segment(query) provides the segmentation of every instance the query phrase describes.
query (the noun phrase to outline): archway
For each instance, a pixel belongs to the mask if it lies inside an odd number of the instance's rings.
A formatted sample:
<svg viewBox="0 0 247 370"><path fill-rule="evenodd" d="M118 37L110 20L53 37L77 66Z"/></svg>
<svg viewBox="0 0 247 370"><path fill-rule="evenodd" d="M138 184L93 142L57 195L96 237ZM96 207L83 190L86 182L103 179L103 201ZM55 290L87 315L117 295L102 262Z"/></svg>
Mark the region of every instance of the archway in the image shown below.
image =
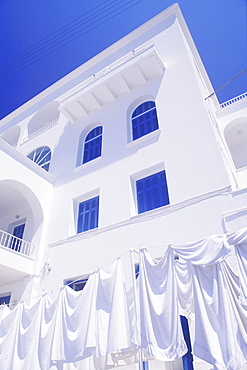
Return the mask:
<svg viewBox="0 0 247 370"><path fill-rule="evenodd" d="M24 223L25 223L25 229L23 235L23 239L36 245L40 239L41 232L43 221L43 213L41 205L37 197L29 187L18 181L10 179L6 179L1 181L0 182L0 229L5 232L12 234L15 227Z"/></svg>

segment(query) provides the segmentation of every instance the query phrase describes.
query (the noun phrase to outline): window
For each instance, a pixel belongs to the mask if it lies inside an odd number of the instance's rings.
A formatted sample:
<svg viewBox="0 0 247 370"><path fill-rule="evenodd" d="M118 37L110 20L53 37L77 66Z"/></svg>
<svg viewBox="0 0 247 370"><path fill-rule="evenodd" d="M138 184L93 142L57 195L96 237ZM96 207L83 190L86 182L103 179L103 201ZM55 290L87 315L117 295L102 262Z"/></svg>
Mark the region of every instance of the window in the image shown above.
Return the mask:
<svg viewBox="0 0 247 370"><path fill-rule="evenodd" d="M21 246L22 243L20 239L22 239L24 232L25 227L25 223L14 227L13 232L13 236L17 238L13 238L12 236L11 248L16 251L20 252Z"/></svg>
<svg viewBox="0 0 247 370"><path fill-rule="evenodd" d="M31 152L27 157L40 166L47 171L49 171L49 167L51 158L51 151L49 147L45 146L41 147L40 147Z"/></svg>
<svg viewBox="0 0 247 370"><path fill-rule="evenodd" d="M182 356L183 366L184 369L193 369L193 359L191 342L190 335L189 327L187 318L184 316L180 316L180 320L182 328L184 339L186 343L188 349L187 353Z"/></svg>
<svg viewBox="0 0 247 370"><path fill-rule="evenodd" d="M142 366L143 370L149 370L149 363L147 361L143 361Z"/></svg>
<svg viewBox="0 0 247 370"><path fill-rule="evenodd" d="M146 101L137 107L134 111L132 115L132 136L133 140L135 140L141 137L146 135L151 132L156 130L159 129L156 109L155 102L151 101Z"/></svg>
<svg viewBox="0 0 247 370"><path fill-rule="evenodd" d="M98 227L98 218L99 200L99 196L96 197L80 203L79 206L78 214L77 233L80 233L88 230L93 229Z"/></svg>
<svg viewBox="0 0 247 370"><path fill-rule="evenodd" d="M165 170L157 173L139 180L136 183L136 184L138 211L139 214L159 207L169 204L169 198L166 180Z"/></svg>
<svg viewBox="0 0 247 370"><path fill-rule="evenodd" d="M102 144L102 126L98 126L89 132L85 139L84 148L83 163L86 163L96 158L101 156Z"/></svg>
<svg viewBox="0 0 247 370"><path fill-rule="evenodd" d="M82 278L84 279L69 281L67 281L66 284L67 285L73 289L75 291L79 291L83 290L88 280L88 278Z"/></svg>
<svg viewBox="0 0 247 370"><path fill-rule="evenodd" d="M9 304L10 302L11 295L7 295L5 296L0 296L0 306L2 305Z"/></svg>
<svg viewBox="0 0 247 370"><path fill-rule="evenodd" d="M135 278L137 279L139 277L140 271L139 263L137 264L135 264Z"/></svg>

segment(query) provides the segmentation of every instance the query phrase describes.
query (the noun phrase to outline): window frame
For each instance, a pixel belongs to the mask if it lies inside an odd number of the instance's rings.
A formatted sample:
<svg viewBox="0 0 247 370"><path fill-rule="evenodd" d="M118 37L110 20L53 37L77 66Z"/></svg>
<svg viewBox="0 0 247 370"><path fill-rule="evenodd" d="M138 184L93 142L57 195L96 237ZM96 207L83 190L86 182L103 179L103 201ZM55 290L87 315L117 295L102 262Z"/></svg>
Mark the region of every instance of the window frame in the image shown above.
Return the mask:
<svg viewBox="0 0 247 370"><path fill-rule="evenodd" d="M134 110L132 110L132 112L130 116L131 124L131 141L134 142L158 130L159 130L159 126L157 110L156 104L154 100L149 99L144 101L136 106ZM136 125L136 120L141 117L145 117L147 113L154 111L155 111L154 119L152 116L150 120L144 119L143 123L137 121ZM153 106L148 108L142 112L135 114L136 111L146 104L150 103L154 104L153 105ZM144 131L141 135L140 133L143 126L144 127ZM149 122L151 122L151 129L148 129ZM135 133L137 130L138 134L136 136ZM136 127L133 126L135 120L135 125Z"/></svg>
<svg viewBox="0 0 247 370"><path fill-rule="evenodd" d="M51 148L45 145L44 146L40 146L34 149L28 154L27 153L27 158L28 158L46 171L49 172L52 155ZM45 158L48 154L49 158L46 162L42 163L44 158ZM43 157L42 155L43 151L47 148L48 150ZM39 149L41 149L41 152L38 154L36 154ZM40 157L41 155L41 159L40 161Z"/></svg>
<svg viewBox="0 0 247 370"><path fill-rule="evenodd" d="M170 201L167 181L166 172L163 168L162 170L157 171L139 178L135 180L135 184L136 208L137 214L139 215L158 208L169 205ZM143 182L144 186L146 181L150 181L151 184L149 188L147 186L143 191L138 188ZM143 206L141 206L140 201L140 193L144 194L144 200L142 203ZM164 181L162 182L161 175L164 174ZM157 179L159 185L154 184ZM149 200L152 205L151 207L148 205ZM158 198L158 205L154 206L157 201ZM156 193L158 188L158 194ZM156 175L156 180L155 178ZM151 191L151 196L150 194Z"/></svg>
<svg viewBox="0 0 247 370"><path fill-rule="evenodd" d="M89 278L89 275L84 275L84 276L76 278L74 278L66 279L63 284L68 286L75 291L80 291L84 290L84 289ZM77 287L81 284L83 284L81 288L82 289L75 289L77 285Z"/></svg>
<svg viewBox="0 0 247 370"><path fill-rule="evenodd" d="M0 294L0 306L7 305L9 305L11 301L11 294L10 292L7 292ZM5 301L6 299L6 303Z"/></svg>
<svg viewBox="0 0 247 370"><path fill-rule="evenodd" d="M99 193L98 195L85 199L84 199L79 202L78 201L77 211L76 230L76 234L80 234L93 229L98 228L99 224ZM85 219L87 219L86 215L89 213L89 221L91 226L92 221L91 216L93 211L97 211L94 217L93 226L94 227L88 227L90 228L85 227ZM92 206L93 201L96 201L96 210L95 207L92 211L93 204ZM89 209L83 209L84 207L87 208L87 204L89 204ZM82 217L82 220L79 218ZM81 207L81 212L80 210Z"/></svg>
<svg viewBox="0 0 247 370"><path fill-rule="evenodd" d="M94 127L89 131L87 133L83 141L82 153L82 157L81 164L84 165L102 156L103 140L103 125L99 125ZM92 132L98 129L102 130L97 134L91 138L90 139L90 134L92 134ZM98 155L95 155L95 152L98 147L100 147ZM92 157L90 155L90 151L93 150L93 154L94 153ZM88 154L89 152L89 158L85 158L86 154ZM94 144L90 149L90 145L93 143ZM97 145L97 140L99 140L99 142Z"/></svg>

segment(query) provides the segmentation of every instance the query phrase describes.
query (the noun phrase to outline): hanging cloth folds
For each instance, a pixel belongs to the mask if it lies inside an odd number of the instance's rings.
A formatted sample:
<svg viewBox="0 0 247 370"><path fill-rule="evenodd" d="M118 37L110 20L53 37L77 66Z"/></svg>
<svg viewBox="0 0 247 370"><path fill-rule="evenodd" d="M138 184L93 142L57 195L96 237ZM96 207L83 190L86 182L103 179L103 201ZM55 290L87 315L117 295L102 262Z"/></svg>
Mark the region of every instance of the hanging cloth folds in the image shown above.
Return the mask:
<svg viewBox="0 0 247 370"><path fill-rule="evenodd" d="M52 301L46 296L41 297L32 307L22 302L10 310L8 306L0 307L0 369L23 370L35 369L40 370L59 369L73 362L79 364L81 369L105 370L122 365L132 364L138 361L138 353L137 346L142 348L148 357L164 361L172 361L184 355L187 350L180 325L179 314L195 319L195 336L193 352L196 356L212 364L217 369L239 370L247 360L247 228L229 235L215 236L180 246L169 246L162 259L154 260L144 248L139 251L140 273L137 282L137 297L127 296L121 261L117 259L108 271L99 270L91 275L83 291L77 292L68 287L62 288L57 299ZM238 271L234 272L230 261L233 257L237 261ZM137 318L133 313L135 298L137 302ZM174 250L179 257L174 259Z"/></svg>
<svg viewBox="0 0 247 370"><path fill-rule="evenodd" d="M132 321L129 310L122 266L120 259L117 259L107 274L103 269L99 270L99 278L96 303L97 327L98 338L96 352L96 357L101 357L111 353L119 353L136 349L131 340L133 335ZM107 341L106 338L106 332L107 334Z"/></svg>
<svg viewBox="0 0 247 370"><path fill-rule="evenodd" d="M194 354L200 358L212 364L215 369L222 370L228 369L231 370L239 370L243 364L247 362L247 307L243 307L239 301L240 290L239 285L239 278L232 270L226 260L214 265L204 266L200 266L192 265L193 293L194 297L195 327Z"/></svg>
<svg viewBox="0 0 247 370"><path fill-rule="evenodd" d="M207 265L214 264L221 261L227 257L231 252L231 248L227 239L227 235L213 235L204 239L192 242L189 242L183 245L179 246L171 246L182 258L190 260L194 265Z"/></svg>
<svg viewBox="0 0 247 370"><path fill-rule="evenodd" d="M193 293L191 263L187 259L187 261L181 258L175 258L175 272L177 291L177 298L179 310L179 314L183 316L187 317L194 311L193 306Z"/></svg>
<svg viewBox="0 0 247 370"><path fill-rule="evenodd" d="M137 345L145 349L150 356L159 360L166 361L172 361L181 357L187 352L187 347L184 340L178 312L177 293L174 269L174 256L172 248L169 248L160 261L152 259L146 249L139 250L139 264L140 268L139 283L139 312L138 329L135 333L134 340Z"/></svg>
<svg viewBox="0 0 247 370"><path fill-rule="evenodd" d="M72 362L84 359L91 356L94 356L94 362L98 363L98 370L110 359L111 366L116 366L118 360L127 356L136 351L136 347L131 340L133 335L132 322L128 305L122 267L120 259L117 259L108 272L101 270L91 274L84 289L80 292L76 292L67 287L62 290L60 294L54 334L54 339L52 347L52 363L65 362ZM110 354L115 356L115 360L105 357Z"/></svg>
<svg viewBox="0 0 247 370"><path fill-rule="evenodd" d="M62 289L59 295L58 302L58 307L56 317L56 322L54 330L54 337L51 356L52 362L70 362L90 356L96 347L96 339L95 334L96 330L95 319L95 308L97 274L95 273L90 276L85 288L81 291L77 292L67 286Z"/></svg>
<svg viewBox="0 0 247 370"><path fill-rule="evenodd" d="M0 361L0 368L3 369L22 370L31 369L37 369L47 370L50 368L51 348L55 319L55 314L57 301L51 302L48 297L43 297L32 306L28 306L23 302L17 305L13 310L9 310L8 314L2 318L0 336L0 346L1 350Z"/></svg>
<svg viewBox="0 0 247 370"><path fill-rule="evenodd" d="M245 228L231 234L228 239L229 244L234 245L235 245L235 253L237 258L240 280L241 291L240 298L241 304L247 306L247 228Z"/></svg>

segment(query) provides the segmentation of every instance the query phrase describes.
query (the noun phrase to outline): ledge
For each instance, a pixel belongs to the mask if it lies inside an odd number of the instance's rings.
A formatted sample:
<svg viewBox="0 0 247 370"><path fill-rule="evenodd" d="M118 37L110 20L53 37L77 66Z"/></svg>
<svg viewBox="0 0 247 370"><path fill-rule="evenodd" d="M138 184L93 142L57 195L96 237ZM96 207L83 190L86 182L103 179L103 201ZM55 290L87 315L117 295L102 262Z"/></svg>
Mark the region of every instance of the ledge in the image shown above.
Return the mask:
<svg viewBox="0 0 247 370"><path fill-rule="evenodd" d="M28 158L21 153L17 151L17 150L0 138L0 149L5 153L15 160L41 177L45 180L52 184L55 182L55 177L50 173L45 170Z"/></svg>
<svg viewBox="0 0 247 370"><path fill-rule="evenodd" d="M183 201L179 203L166 205L131 217L128 219L110 225L89 230L69 237L49 244L48 247L54 247L68 243L70 243L97 236L102 233L106 232L133 224L142 222L147 220L154 219L158 218L177 211L184 208L188 207L216 196L228 195L231 194L231 186L226 186L226 187L209 192Z"/></svg>
<svg viewBox="0 0 247 370"><path fill-rule="evenodd" d="M102 160L102 156L98 157L92 160L82 164L81 165L74 168L73 171L73 172L77 172L81 171L86 168L101 161Z"/></svg>
<svg viewBox="0 0 247 370"><path fill-rule="evenodd" d="M139 47L97 73L63 95L63 100L58 110L63 114L74 124L79 118L88 116L93 111L101 109L104 104L114 101L123 94L128 93L137 86L145 84L152 78L163 75L165 70L165 65L157 50L151 41Z"/></svg>
<svg viewBox="0 0 247 370"><path fill-rule="evenodd" d="M154 136L159 136L161 133L161 129L160 129L153 131L141 137L126 144L125 146L127 149L131 147L135 146L139 144L149 140L151 138L156 137Z"/></svg>

